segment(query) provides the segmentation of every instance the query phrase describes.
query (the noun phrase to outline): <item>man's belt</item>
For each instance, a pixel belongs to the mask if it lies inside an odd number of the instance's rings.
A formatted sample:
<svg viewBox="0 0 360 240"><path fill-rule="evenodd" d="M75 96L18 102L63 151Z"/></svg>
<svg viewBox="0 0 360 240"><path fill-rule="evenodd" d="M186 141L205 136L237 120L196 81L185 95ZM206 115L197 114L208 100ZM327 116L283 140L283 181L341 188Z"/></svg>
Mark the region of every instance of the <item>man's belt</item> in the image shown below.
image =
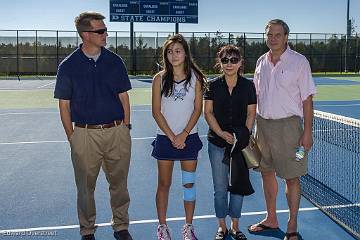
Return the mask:
<svg viewBox="0 0 360 240"><path fill-rule="evenodd" d="M110 128L121 125L122 121L123 120L115 120L111 123L103 124L91 125L93 124L87 124L75 123L75 125L76 127L92 129L101 129Z"/></svg>

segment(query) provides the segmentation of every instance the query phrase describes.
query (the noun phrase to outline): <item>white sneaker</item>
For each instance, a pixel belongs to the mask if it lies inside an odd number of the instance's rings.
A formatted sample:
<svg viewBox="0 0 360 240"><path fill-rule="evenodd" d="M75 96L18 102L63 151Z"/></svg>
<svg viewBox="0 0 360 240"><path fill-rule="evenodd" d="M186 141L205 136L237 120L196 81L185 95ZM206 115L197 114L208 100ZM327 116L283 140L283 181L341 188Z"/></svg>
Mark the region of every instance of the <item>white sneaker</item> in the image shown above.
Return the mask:
<svg viewBox="0 0 360 240"><path fill-rule="evenodd" d="M160 224L159 226L158 224L157 230L157 234L158 240L171 240L170 232L169 229L166 224Z"/></svg>
<svg viewBox="0 0 360 240"><path fill-rule="evenodd" d="M191 224L185 224L183 227L182 234L183 232L183 240L198 240L195 235L194 230L194 226Z"/></svg>

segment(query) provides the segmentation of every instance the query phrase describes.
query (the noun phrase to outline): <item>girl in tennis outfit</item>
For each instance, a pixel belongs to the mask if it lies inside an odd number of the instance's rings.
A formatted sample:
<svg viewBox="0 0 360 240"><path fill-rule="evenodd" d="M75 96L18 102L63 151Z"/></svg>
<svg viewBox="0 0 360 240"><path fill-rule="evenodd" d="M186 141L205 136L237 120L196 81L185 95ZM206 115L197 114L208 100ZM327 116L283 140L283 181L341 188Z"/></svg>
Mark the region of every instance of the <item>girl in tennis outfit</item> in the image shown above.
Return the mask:
<svg viewBox="0 0 360 240"><path fill-rule="evenodd" d="M240 51L236 46L230 45L226 45L220 49L217 55L217 65L223 74L219 77L209 82L209 89L204 96L205 102L204 112L206 120L209 126L208 141L208 150L212 171L214 190L214 201L215 211L219 226L214 239L219 240L225 239L227 234L236 240L245 240L246 236L239 230L239 219L241 215L243 196L253 194L253 189L234 193L231 189L229 182L229 165L224 162L224 156L226 148L234 143L233 133L237 130L241 130L245 133L238 142L246 142L242 145L246 146L253 126L256 114L256 93L254 85L251 81L241 76L242 64ZM242 184L249 182L248 171L244 163L241 170L245 172L242 180ZM231 219L231 225L228 231L225 219L228 214Z"/></svg>
<svg viewBox="0 0 360 240"><path fill-rule="evenodd" d="M163 60L164 70L156 74L153 79L152 90L152 114L158 126L158 131L157 136L153 143L153 149L152 156L157 159L158 169L158 183L156 197L156 204L159 223L157 230L158 240L170 240L171 236L166 221L166 215L168 203L169 190L171 185L173 168L175 161L180 161L182 172L183 195L185 214L185 224L182 230L183 240L197 240L192 223L194 213L196 196L195 183L195 176L198 154L202 147L202 143L197 132L197 122L202 111L202 96L207 84L205 77L193 61L191 56L189 47L186 41L182 35L176 34L168 39L164 44L163 49Z"/></svg>

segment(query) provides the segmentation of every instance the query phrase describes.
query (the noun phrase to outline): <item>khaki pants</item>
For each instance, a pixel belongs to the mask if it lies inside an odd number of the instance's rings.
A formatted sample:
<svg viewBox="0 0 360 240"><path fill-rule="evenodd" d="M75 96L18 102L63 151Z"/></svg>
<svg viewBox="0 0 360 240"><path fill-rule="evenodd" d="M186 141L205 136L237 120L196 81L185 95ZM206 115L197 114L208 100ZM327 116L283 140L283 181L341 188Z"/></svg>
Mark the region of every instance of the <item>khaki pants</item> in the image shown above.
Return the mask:
<svg viewBox="0 0 360 240"><path fill-rule="evenodd" d="M94 194L97 178L101 167L102 167L109 185L112 213L112 224L114 231L119 231L128 228L129 222L128 211L130 200L127 187L127 180L131 154L131 139L129 130L123 123L115 127L103 129L91 129L75 127L73 135L70 140L71 152L71 156L74 170L77 189L77 203L78 215L80 226L80 235L94 234L95 230L96 209L95 206Z"/></svg>
<svg viewBox="0 0 360 240"><path fill-rule="evenodd" d="M307 153L302 160L298 161L295 160L296 149L299 147L299 141L303 133L302 122L300 117L296 116L280 119L265 119L257 115L257 125L256 140L262 154L262 158L260 162L260 167L256 170L265 172L275 170L277 176L284 179L290 179L304 175L307 173Z"/></svg>

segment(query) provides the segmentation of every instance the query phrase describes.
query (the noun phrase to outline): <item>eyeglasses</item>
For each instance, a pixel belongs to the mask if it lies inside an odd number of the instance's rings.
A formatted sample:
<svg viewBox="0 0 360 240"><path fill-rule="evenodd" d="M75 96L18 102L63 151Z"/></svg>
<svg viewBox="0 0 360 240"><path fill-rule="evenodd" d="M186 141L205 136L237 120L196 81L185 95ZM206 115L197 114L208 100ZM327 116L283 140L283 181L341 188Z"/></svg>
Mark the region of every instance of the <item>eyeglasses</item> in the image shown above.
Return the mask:
<svg viewBox="0 0 360 240"><path fill-rule="evenodd" d="M232 64L236 64L241 60L237 57L232 57L230 58L224 57L220 59L221 63L224 64L228 64L230 62Z"/></svg>
<svg viewBox="0 0 360 240"><path fill-rule="evenodd" d="M101 35L105 33L106 31L107 33L107 28L103 28L103 29L92 30L82 31L83 32L97 33L97 34Z"/></svg>

